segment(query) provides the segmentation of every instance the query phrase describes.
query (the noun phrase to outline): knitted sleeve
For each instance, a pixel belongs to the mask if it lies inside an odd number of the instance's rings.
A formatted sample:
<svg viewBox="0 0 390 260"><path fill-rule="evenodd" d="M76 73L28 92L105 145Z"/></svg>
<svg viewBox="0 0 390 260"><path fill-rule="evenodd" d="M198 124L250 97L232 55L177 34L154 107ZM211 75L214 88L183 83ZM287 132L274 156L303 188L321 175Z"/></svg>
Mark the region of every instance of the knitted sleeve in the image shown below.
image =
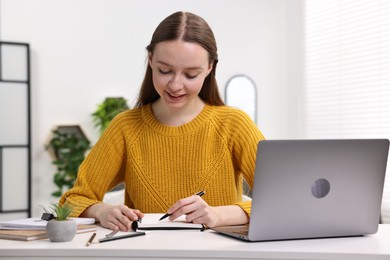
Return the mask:
<svg viewBox="0 0 390 260"><path fill-rule="evenodd" d="M77 217L88 207L94 204L101 202L106 192L118 184L123 178L126 160L124 160L125 154L125 141L120 128L123 123L119 116L112 121L112 122L92 149L86 158L80 166L77 179L73 188L64 193L60 199L60 204L67 202L74 208L73 213L73 217Z"/></svg>
<svg viewBox="0 0 390 260"><path fill-rule="evenodd" d="M242 174L244 179L245 179L252 190L254 181L254 176L256 157L257 148L258 142L265 139L263 135L259 129L253 121L247 114L240 110L236 110L233 121L234 129L232 132L231 138L229 142L231 146L232 156L234 163L235 171ZM236 203L236 205L240 206L250 217L251 209L251 201L250 201Z"/></svg>

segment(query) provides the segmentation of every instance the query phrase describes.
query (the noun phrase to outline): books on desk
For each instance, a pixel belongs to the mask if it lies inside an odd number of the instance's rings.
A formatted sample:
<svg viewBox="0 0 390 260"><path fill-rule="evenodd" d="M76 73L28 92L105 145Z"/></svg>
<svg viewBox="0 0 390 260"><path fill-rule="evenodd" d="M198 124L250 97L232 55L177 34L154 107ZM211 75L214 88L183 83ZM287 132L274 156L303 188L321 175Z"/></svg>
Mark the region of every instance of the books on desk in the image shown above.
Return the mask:
<svg viewBox="0 0 390 260"><path fill-rule="evenodd" d="M48 237L45 229L36 230L30 229L1 229L0 232L0 239L6 239L24 241L31 241L35 240L44 239ZM82 224L77 226L77 233L95 232L96 230L96 226L94 225L88 225Z"/></svg>
<svg viewBox="0 0 390 260"><path fill-rule="evenodd" d="M28 218L26 219L21 219L9 221L0 221L0 239L10 239L15 240L28 241L47 238L46 229L47 221L43 220L39 218ZM77 224L77 233L82 233L96 231L95 221L93 218L74 218Z"/></svg>
<svg viewBox="0 0 390 260"><path fill-rule="evenodd" d="M132 229L135 231L158 230L204 230L204 226L202 224L198 224L187 222L184 215L173 221L166 219L159 221L159 219L165 214L145 214L144 218L139 221L133 222Z"/></svg>

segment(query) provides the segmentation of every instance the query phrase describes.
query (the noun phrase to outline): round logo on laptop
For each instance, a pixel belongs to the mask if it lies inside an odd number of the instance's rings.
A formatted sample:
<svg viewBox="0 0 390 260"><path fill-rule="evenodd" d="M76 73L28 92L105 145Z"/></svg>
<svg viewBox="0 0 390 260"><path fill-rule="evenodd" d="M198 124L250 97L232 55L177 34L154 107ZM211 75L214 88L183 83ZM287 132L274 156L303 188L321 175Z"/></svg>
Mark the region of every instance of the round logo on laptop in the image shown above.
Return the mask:
<svg viewBox="0 0 390 260"><path fill-rule="evenodd" d="M313 182L313 183L311 187L311 192L314 197L319 198L323 198L329 193L330 189L330 185L329 181L323 178L320 178Z"/></svg>

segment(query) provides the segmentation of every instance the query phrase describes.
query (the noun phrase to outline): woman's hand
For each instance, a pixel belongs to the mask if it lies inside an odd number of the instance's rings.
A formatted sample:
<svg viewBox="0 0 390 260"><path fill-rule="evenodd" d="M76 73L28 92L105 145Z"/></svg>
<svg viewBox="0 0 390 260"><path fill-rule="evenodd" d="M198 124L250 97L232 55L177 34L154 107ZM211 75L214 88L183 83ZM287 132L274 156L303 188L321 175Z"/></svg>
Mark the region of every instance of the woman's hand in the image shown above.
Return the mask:
<svg viewBox="0 0 390 260"><path fill-rule="evenodd" d="M186 215L186 221L194 223L203 224L208 227L212 227L224 225L234 225L245 224L249 222L249 218L245 212L240 207L236 205L226 206L212 207L207 204L199 195L193 195L186 198L184 198L176 202L172 207L168 209L167 213L171 214L169 218L170 220L174 220L182 215Z"/></svg>
<svg viewBox="0 0 390 260"><path fill-rule="evenodd" d="M145 215L138 210L132 209L124 205L114 205L99 203L100 204L95 204L91 206L84 211L82 215L85 217L92 217L96 219L102 226L108 228L112 230L118 230L126 232L130 230L132 222L141 218Z"/></svg>

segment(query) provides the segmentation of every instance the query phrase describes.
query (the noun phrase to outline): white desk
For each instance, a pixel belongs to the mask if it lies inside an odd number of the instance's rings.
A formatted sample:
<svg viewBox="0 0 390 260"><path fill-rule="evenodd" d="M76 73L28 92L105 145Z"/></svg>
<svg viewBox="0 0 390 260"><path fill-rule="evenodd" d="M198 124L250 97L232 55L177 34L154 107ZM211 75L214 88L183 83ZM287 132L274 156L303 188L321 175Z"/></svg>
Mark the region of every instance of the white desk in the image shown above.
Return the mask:
<svg viewBox="0 0 390 260"><path fill-rule="evenodd" d="M77 234L73 241L62 243L51 243L47 239L28 242L5 240L0 240L0 259L12 259L16 260L27 259L53 259L57 260L70 259L154 259L162 258L169 259L349 259L367 259L371 260L382 259L390 259L390 224L380 225L378 233L374 235L363 237L299 240L268 242L244 242L216 234L211 229L204 232L196 231L153 231L143 236L97 244L93 244L89 247L84 246L92 233ZM101 238L110 231L98 226L97 238Z"/></svg>

